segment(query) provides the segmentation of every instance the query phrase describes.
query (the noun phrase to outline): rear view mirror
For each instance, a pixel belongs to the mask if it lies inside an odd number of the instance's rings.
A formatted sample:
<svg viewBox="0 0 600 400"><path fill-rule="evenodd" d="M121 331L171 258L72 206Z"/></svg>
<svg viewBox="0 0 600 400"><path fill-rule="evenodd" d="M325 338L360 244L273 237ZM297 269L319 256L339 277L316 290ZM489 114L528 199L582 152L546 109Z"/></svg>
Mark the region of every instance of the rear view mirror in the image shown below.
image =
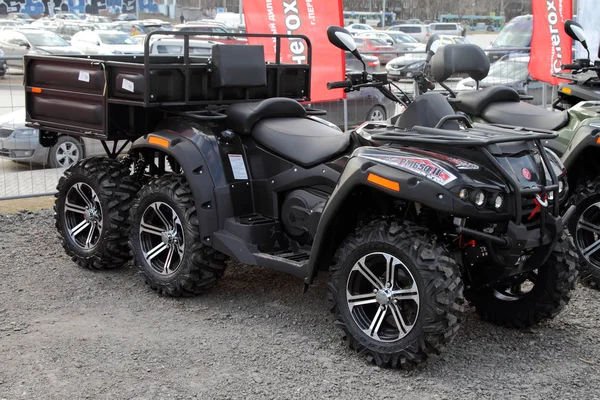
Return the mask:
<svg viewBox="0 0 600 400"><path fill-rule="evenodd" d="M582 43L583 47L587 49L587 45L586 41L585 32L582 26L578 23L572 20L566 20L564 27L565 31L572 39Z"/></svg>
<svg viewBox="0 0 600 400"><path fill-rule="evenodd" d="M340 27L334 26L330 26L327 30L328 40L329 38L330 43L342 50L347 51L353 53L357 51L357 47L353 37L348 31Z"/></svg>
<svg viewBox="0 0 600 400"><path fill-rule="evenodd" d="M439 35L435 34L434 34L432 35L431 35L426 45L426 52L431 54L432 57L438 50L440 44L440 40Z"/></svg>

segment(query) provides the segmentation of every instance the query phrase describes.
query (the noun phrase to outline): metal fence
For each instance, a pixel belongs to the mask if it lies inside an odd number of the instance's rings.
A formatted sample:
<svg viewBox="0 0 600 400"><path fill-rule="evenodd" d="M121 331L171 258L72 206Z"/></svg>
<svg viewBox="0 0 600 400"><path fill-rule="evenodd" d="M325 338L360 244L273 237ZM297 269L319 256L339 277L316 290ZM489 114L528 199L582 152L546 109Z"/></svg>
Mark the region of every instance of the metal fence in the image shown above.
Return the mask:
<svg viewBox="0 0 600 400"><path fill-rule="evenodd" d="M98 140L80 140L66 136L62 137L57 145L50 149L41 147L38 142L37 131L25 127L24 93L22 83L22 74L9 74L0 81L0 200L4 199L39 196L54 193L58 181L66 166L79 158L105 154L101 144ZM527 71L529 49L511 49L511 51L491 52L489 56L493 62L489 78L481 82L482 87L501 84L511 86L523 94L535 97L530 103L548 108L556 91L549 85L531 79ZM314 107L323 109L328 112L324 118L343 128L346 119L347 125L352 126L371 119L376 120L387 119L398 113L401 109L396 104L386 99L375 89L369 89L348 93L346 101L340 100L310 104ZM411 67L418 69L425 57L425 52L362 52L366 54L376 54L383 65L369 65L370 70L380 72L387 71L389 75L402 90L412 96ZM453 90L473 90L475 86L474 82L464 76L451 77L447 83ZM350 59L347 66L354 69ZM443 90L438 84L436 90Z"/></svg>

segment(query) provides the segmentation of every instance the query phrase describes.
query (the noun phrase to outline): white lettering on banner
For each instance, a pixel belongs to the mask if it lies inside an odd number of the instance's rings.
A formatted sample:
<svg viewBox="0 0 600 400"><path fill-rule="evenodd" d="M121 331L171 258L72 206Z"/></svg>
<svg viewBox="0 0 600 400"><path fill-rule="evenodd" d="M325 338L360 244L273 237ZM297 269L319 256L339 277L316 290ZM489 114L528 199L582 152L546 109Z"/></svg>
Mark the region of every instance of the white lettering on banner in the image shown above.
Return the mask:
<svg viewBox="0 0 600 400"><path fill-rule="evenodd" d="M266 7L269 21L273 22L269 23L269 27L271 34L276 35L277 33L276 22L275 24L276 19L275 14L273 8L272 0L266 0ZM276 52L276 39L274 36L272 39L274 52Z"/></svg>
<svg viewBox="0 0 600 400"><path fill-rule="evenodd" d="M285 17L285 26L288 35L292 35L297 30L301 28L302 22L299 15L299 11L297 5L297 0L283 0L284 13ZM306 60L305 49L305 44L303 40L294 38L296 39L290 39L290 43L289 47L292 54L292 60L300 65Z"/></svg>
<svg viewBox="0 0 600 400"><path fill-rule="evenodd" d="M547 0L547 10L548 14L547 19L548 20L551 37L552 47L552 55L551 59L552 65L551 64L552 73L557 73L561 72L562 58L562 51L561 40L558 28L557 27L559 20L555 4L555 0ZM559 0L560 8L562 8L562 0Z"/></svg>
<svg viewBox="0 0 600 400"><path fill-rule="evenodd" d="M312 4L312 0L306 0L306 5L308 13L308 18L310 19L311 25L316 25L316 15L314 11L314 8Z"/></svg>

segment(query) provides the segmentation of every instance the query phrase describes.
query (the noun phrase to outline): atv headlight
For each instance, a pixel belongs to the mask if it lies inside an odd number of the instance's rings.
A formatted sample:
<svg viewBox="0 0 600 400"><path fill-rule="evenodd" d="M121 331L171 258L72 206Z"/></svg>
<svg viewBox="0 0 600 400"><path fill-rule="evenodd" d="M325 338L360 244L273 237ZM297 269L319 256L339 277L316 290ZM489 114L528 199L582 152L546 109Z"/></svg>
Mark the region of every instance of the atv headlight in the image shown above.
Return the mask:
<svg viewBox="0 0 600 400"><path fill-rule="evenodd" d="M548 199L549 201L553 201L554 199L554 191L550 191L549 193L548 191Z"/></svg>
<svg viewBox="0 0 600 400"><path fill-rule="evenodd" d="M480 190L476 192L474 196L474 203L477 207L481 207L484 205L486 197L484 192Z"/></svg>
<svg viewBox="0 0 600 400"><path fill-rule="evenodd" d="M499 194L495 197L494 202L494 206L496 210L501 210L504 204L504 197L500 194Z"/></svg>
<svg viewBox="0 0 600 400"><path fill-rule="evenodd" d="M558 184L558 188L559 194L562 194L564 190L564 184L562 180L559 180Z"/></svg>
<svg viewBox="0 0 600 400"><path fill-rule="evenodd" d="M464 188L459 191L458 195L461 200L467 200L469 196L469 190L466 188Z"/></svg>

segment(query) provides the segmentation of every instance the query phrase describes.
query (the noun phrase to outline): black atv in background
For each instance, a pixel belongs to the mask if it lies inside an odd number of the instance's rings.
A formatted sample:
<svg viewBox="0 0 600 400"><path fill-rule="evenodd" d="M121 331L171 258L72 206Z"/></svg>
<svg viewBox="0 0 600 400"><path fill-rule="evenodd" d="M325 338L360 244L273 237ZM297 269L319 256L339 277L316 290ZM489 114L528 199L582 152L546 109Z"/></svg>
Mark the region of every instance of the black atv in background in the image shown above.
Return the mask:
<svg viewBox="0 0 600 400"><path fill-rule="evenodd" d="M108 56L100 58L26 56L27 121L40 129L40 142L52 146L57 131L97 138L103 141L109 157L85 159L68 169L60 181L55 205L57 226L67 253L83 268L105 269L123 266L133 257L151 288L168 296L191 296L209 291L223 275L229 259L291 273L311 285L319 272L329 273L329 306L350 347L381 366L412 368L443 351L462 323L464 296L472 301L481 317L503 326L526 327L557 315L569 300L576 279L575 256L563 225L568 216L559 216L559 187L566 178L561 162L546 152L540 141L550 137L544 132L476 125L454 112L442 95L428 94L419 97L394 124L371 122L352 132L343 132L312 116L298 101L310 101L310 65L266 63L262 46L215 45L210 60L190 56L187 43L184 57L149 57L147 38L144 60L127 56ZM369 76L365 71L348 80L329 84L350 91L373 86L395 101L385 74ZM334 26L328 32L331 43L360 57L350 33ZM135 140L125 160L117 160L119 139ZM284 40L305 40L310 61L310 43L305 36L257 35L274 39L277 46ZM160 32L188 37L201 32ZM475 76L477 65L462 71Z"/></svg>
<svg viewBox="0 0 600 400"><path fill-rule="evenodd" d="M521 96L512 88L501 86L490 87L480 90L455 93L449 88L444 86L449 93L448 100L455 110L467 116L472 121L505 127L516 126L545 131L549 134L558 133L558 138L552 139L549 135L543 142L545 147L560 158L568 172L568 178L559 189L560 203L576 205L574 217L570 220L569 229L574 239L579 256L579 266L583 283L600 288L600 101L585 101L577 103L578 98L591 90L576 87L572 84L561 84L559 91L563 94L555 106L568 108L561 112L551 111L522 101L528 98ZM441 84L455 72L448 61L464 54L464 49L470 47L469 59L463 61L467 63L473 62L480 65L477 81L486 77L490 65L483 60L486 56L481 50L472 45L449 45L444 47L432 58L432 67L437 72L434 76L435 81ZM568 20L565 24L565 31L575 40L581 41L586 46L583 28L575 22ZM564 68L599 72L600 66L590 66L589 60L579 60L578 64L565 65ZM567 92L573 96L565 96Z"/></svg>

